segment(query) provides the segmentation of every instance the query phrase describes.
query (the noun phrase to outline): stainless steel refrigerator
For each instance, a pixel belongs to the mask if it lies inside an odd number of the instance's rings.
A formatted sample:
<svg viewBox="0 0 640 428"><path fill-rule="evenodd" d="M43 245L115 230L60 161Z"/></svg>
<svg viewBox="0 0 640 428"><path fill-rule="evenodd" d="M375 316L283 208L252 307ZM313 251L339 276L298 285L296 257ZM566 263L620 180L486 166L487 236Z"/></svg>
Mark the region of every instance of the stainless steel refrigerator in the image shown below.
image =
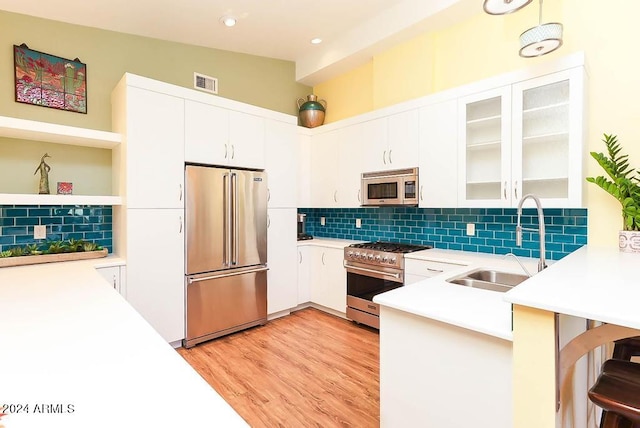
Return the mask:
<svg viewBox="0 0 640 428"><path fill-rule="evenodd" d="M188 348L204 341L257 325L266 323L267 299L267 190L266 172L190 165L185 168L186 216L186 337L182 345Z"/></svg>

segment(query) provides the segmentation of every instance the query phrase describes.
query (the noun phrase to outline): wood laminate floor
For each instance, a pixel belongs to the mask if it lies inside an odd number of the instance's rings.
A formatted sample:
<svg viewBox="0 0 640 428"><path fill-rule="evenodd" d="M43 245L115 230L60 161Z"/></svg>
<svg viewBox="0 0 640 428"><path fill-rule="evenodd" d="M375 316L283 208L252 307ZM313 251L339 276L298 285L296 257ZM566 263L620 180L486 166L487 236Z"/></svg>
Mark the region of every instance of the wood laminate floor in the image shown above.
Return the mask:
<svg viewBox="0 0 640 428"><path fill-rule="evenodd" d="M177 350L237 412L253 427L378 427L380 423L379 414L379 337L377 332L312 308L308 308L269 322L265 325L201 344L188 350L182 348Z"/></svg>

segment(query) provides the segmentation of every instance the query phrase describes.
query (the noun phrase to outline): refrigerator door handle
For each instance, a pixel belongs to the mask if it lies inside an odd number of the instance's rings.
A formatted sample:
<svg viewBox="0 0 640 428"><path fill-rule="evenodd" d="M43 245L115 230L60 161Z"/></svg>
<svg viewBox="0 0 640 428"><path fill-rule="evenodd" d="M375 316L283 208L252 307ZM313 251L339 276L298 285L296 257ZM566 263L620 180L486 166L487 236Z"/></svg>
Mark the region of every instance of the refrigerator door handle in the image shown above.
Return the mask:
<svg viewBox="0 0 640 428"><path fill-rule="evenodd" d="M238 228L239 222L238 197L237 180L237 174L232 171L231 176L232 207L232 255L231 265L237 265L239 256L238 251L239 232Z"/></svg>
<svg viewBox="0 0 640 428"><path fill-rule="evenodd" d="M232 263L230 262L231 256L231 232L232 228L231 223L231 197L230 174L226 172L223 176L224 198L224 232L223 236L224 240L223 245L223 264L228 267Z"/></svg>
<svg viewBox="0 0 640 428"><path fill-rule="evenodd" d="M249 270L245 270L234 272L197 278L189 278L188 283L190 284L198 282L205 281L222 278L236 276L245 274L256 273L266 271L270 268L266 267L260 267L258 268Z"/></svg>

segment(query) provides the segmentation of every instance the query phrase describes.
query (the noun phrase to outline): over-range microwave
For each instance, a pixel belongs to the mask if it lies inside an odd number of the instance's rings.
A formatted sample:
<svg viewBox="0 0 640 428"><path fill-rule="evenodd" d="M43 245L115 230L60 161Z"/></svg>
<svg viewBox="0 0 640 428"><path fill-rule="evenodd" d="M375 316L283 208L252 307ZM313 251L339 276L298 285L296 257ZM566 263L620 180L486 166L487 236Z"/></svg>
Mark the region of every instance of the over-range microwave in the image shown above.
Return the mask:
<svg viewBox="0 0 640 428"><path fill-rule="evenodd" d="M362 206L376 206L393 205L418 206L418 168L403 169L363 173L361 176Z"/></svg>

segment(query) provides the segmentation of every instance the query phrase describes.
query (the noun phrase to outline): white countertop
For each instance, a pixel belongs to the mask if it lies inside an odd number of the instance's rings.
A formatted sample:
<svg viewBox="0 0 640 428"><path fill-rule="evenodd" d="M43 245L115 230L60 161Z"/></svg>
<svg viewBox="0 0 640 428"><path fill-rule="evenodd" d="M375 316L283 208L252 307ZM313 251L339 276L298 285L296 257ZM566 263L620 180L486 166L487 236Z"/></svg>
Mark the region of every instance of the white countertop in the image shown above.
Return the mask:
<svg viewBox="0 0 640 428"><path fill-rule="evenodd" d="M315 237L313 239L305 240L298 241L298 246L317 246L333 248L342 249L345 247L355 243L365 242L366 241L345 240L343 239Z"/></svg>
<svg viewBox="0 0 640 428"><path fill-rule="evenodd" d="M502 271L523 274L522 270L515 260L498 255L449 250L431 249L405 255L405 259L428 260L463 265L458 268L440 274L431 278L378 295L373 299L376 303L413 314L503 339L512 341L512 319L511 304L504 300L504 293L467 287L446 282L447 279L478 268L498 269ZM535 272L537 259L519 258L531 272Z"/></svg>
<svg viewBox="0 0 640 428"><path fill-rule="evenodd" d="M29 405L29 413L15 413L3 417L1 423L8 428L45 427L181 427L248 426L242 419L171 346L164 341L152 328L95 270L95 266L123 262L112 258L36 265L0 269L0 404ZM65 410L72 405L74 412L64 414L34 413L45 404L60 405Z"/></svg>
<svg viewBox="0 0 640 428"><path fill-rule="evenodd" d="M638 266L640 262L640 254L621 253L617 248L602 248L585 246L562 259L504 295L505 300L511 303L623 326L640 329L640 276L638 276Z"/></svg>

